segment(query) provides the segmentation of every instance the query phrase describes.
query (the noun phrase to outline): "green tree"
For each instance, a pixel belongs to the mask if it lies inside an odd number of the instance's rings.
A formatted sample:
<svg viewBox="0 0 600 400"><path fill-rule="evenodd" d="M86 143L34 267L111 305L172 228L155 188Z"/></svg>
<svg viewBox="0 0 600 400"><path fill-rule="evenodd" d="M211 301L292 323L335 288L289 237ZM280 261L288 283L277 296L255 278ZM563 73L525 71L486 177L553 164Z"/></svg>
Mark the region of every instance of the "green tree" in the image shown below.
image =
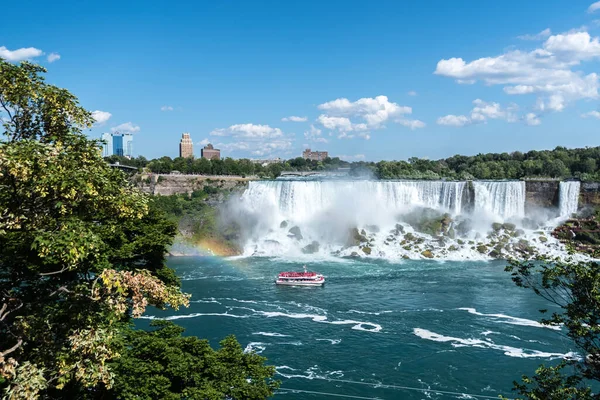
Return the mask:
<svg viewBox="0 0 600 400"><path fill-rule="evenodd" d="M184 329L167 321L153 321L151 325L157 329L150 332L135 330L129 330L124 333L123 341L129 348L122 357L115 360L111 365L116 373L114 386L111 391L111 397L122 399L196 399L219 400L223 399L242 400L255 400L264 399L272 395L280 383L269 378L276 372L274 367L264 365L265 358L253 353L246 353L232 335L221 342L221 349L212 350L207 340L182 336Z"/></svg>
<svg viewBox="0 0 600 400"><path fill-rule="evenodd" d="M3 137L0 141L0 391L6 399L55 398L110 398L106 391L111 389L117 377L112 367L121 353L127 355L132 346L122 339L122 330L150 304L159 308L187 306L189 297L180 292L180 283L173 270L165 266L164 255L175 234L175 226L160 213L147 196L130 186L121 172L110 167L101 157L100 142L88 140L81 131L93 123L90 113L78 105L76 98L66 90L44 83L43 68L26 62L15 66L0 59L0 115L3 121ZM235 372L243 370L228 368L234 373L212 377L229 380L213 384L237 388L241 379ZM264 383L256 378L250 384L262 387ZM137 372L120 369L118 373L131 374ZM223 363L215 358L215 369Z"/></svg>
<svg viewBox="0 0 600 400"><path fill-rule="evenodd" d="M521 382L515 382L515 390L525 398L536 399L599 399L600 394L592 394L590 387L591 382L600 382L600 262L564 262L556 259L541 263L513 261L506 269L512 276L513 281L520 287L532 289L536 293L558 308L555 312L540 321L543 325L563 326L576 348L581 359L566 360L556 366L540 366L533 377L523 376ZM547 314L547 310L541 310L542 314Z"/></svg>

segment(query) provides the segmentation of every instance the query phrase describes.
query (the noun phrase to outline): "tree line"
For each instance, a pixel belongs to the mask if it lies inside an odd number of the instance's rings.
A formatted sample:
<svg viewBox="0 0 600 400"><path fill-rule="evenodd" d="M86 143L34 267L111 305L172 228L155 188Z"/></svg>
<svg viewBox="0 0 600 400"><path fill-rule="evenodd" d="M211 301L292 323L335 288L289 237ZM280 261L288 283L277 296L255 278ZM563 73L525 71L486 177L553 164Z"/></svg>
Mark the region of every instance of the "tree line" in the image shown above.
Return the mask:
<svg viewBox="0 0 600 400"><path fill-rule="evenodd" d="M275 178L285 171L313 171L320 172L335 171L341 168L347 169L351 176L365 175L381 179L448 179L459 180L478 179L573 178L585 181L600 181L600 147L592 147L568 149L564 147L557 147L552 150L504 153L490 153L471 156L456 155L448 158L437 160L422 159L414 157L406 161L348 162L335 157L319 161L306 160L300 157L262 166L248 159L238 159L226 158L222 160L210 160L202 158L176 158L164 157L148 160L142 156L130 159L124 157L112 156L106 158L110 163L118 162L122 164L146 169L154 173L167 174L177 171L184 174L229 175L256 176L264 178Z"/></svg>

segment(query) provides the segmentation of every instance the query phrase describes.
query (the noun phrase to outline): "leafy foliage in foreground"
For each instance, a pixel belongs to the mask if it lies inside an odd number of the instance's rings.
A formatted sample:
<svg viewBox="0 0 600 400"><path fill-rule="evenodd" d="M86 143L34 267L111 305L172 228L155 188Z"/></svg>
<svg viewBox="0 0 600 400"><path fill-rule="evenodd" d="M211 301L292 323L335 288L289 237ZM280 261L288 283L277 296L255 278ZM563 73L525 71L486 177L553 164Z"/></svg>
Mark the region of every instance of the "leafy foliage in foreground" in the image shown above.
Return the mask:
<svg viewBox="0 0 600 400"><path fill-rule="evenodd" d="M514 261L505 269L512 274L512 279L518 286L531 289L537 294L558 307L560 311L553 312L549 317L541 320L542 325L563 326L567 332L567 337L573 341L580 358L564 360L560 365L552 367L541 366L533 377L524 376L521 383L515 382L515 390L526 398L537 399L599 399L600 394L593 394L589 387L592 382L600 383L600 262L566 262L559 260L549 260L543 263L521 262ZM546 315L548 310L539 310Z"/></svg>
<svg viewBox="0 0 600 400"><path fill-rule="evenodd" d="M150 332L135 330L126 331L124 339L130 349L111 365L116 374L114 386L111 393L114 397L124 399L166 399L170 400L191 399L221 400L225 398L235 400L256 400L268 398L278 386L279 382L266 379L275 373L275 367L263 365L266 359L254 353L245 353L234 337L230 336L220 342L221 348L213 351L207 340L182 336L184 329L166 321L153 321L151 326L158 328Z"/></svg>
<svg viewBox="0 0 600 400"><path fill-rule="evenodd" d="M66 90L45 83L42 76L43 68L25 62L18 66L0 60L0 109L4 138L0 140L0 394L7 399L60 398L114 398L122 395L111 389L126 376L130 378L154 366L143 362L115 366L121 356L126 361L135 345L127 341L144 337L144 333L128 330L131 319L140 316L148 305L161 308L187 306L190 297L182 293L176 273L165 265L164 254L177 229L150 201L148 197L130 186L121 172L108 166L101 156L98 142L88 140L81 131L93 123L90 113L79 106L76 98ZM212 386L220 385L253 393L271 394L264 381L272 376L273 370L262 366L263 358L232 358L228 364L218 357L193 358L199 355L183 347L190 362L212 372ZM236 368L235 362L252 360L257 371L250 383L240 381L247 376L245 369ZM169 343L171 351L193 342L206 343L194 338L180 338ZM227 370L228 374L214 374L215 370ZM227 348L236 347L232 338ZM144 383L143 373L138 379Z"/></svg>

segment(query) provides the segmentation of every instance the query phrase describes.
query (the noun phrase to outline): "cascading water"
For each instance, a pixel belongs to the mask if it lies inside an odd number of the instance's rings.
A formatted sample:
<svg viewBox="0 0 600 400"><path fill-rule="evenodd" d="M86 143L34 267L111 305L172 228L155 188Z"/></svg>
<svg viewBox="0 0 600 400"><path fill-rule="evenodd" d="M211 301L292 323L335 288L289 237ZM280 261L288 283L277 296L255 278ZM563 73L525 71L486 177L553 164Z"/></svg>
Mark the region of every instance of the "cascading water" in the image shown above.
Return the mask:
<svg viewBox="0 0 600 400"><path fill-rule="evenodd" d="M522 219L525 215L525 182L519 181L474 181L473 184L475 195L475 211L485 213L489 215L503 219L507 219L516 217Z"/></svg>
<svg viewBox="0 0 600 400"><path fill-rule="evenodd" d="M241 197L238 209L245 239L244 254L268 256L314 254L344 256L376 256L386 258L417 258L476 259L493 257L530 256L540 248L548 248L553 255L561 252L558 241L551 237L548 228L529 219L526 227L520 225L525 215L525 181L472 181L472 191L467 182L426 181L312 180L275 180L271 181L252 181ZM572 194L565 193L566 203L572 208ZM544 240L540 240L540 229L546 229Z"/></svg>
<svg viewBox="0 0 600 400"><path fill-rule="evenodd" d="M259 181L251 182L242 199L247 206L257 211L268 205L277 209L280 216L286 219L300 222L308 220L318 214L343 207L349 212L359 216L364 209L370 215L383 213L387 216L406 211L415 206L431 208L456 215L461 212L466 182L422 181L303 181L277 180L275 181Z"/></svg>
<svg viewBox="0 0 600 400"><path fill-rule="evenodd" d="M580 191L580 181L568 181L564 182L559 182L559 213L560 217L565 218L569 217L573 214L577 212L578 208L578 204Z"/></svg>

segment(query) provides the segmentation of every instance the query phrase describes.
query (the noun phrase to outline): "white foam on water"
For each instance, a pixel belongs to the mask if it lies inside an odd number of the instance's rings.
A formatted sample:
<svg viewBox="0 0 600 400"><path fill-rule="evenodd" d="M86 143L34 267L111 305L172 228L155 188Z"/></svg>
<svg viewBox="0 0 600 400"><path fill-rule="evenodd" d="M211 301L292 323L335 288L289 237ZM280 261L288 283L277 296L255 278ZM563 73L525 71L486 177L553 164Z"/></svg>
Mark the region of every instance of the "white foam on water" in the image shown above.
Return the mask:
<svg viewBox="0 0 600 400"><path fill-rule="evenodd" d="M490 331L485 331L481 333L484 336L486 336L490 334L497 334L500 332Z"/></svg>
<svg viewBox="0 0 600 400"><path fill-rule="evenodd" d="M276 366L276 373L281 376L288 379L299 378L311 380L316 379L327 379L334 378L338 379L343 377L344 375L343 371L340 370L332 371L321 372L317 365L307 368L302 374L296 373L292 373L295 371L301 371L299 370L285 365L283 366ZM292 372L291 373L286 373L282 372L283 370Z"/></svg>
<svg viewBox="0 0 600 400"><path fill-rule="evenodd" d="M363 314L370 315L379 315L387 313L391 313L394 311L388 310L376 312L361 311L352 309L346 312L349 313Z"/></svg>
<svg viewBox="0 0 600 400"><path fill-rule="evenodd" d="M346 325L350 324L354 325L351 329L371 332L379 332L382 330L382 326L376 323L348 320L344 320L332 321L328 320L327 316L314 314L296 313L292 313L260 311L256 311L257 315L262 315L268 318L279 317L283 317L295 319L309 319L315 322L325 323L335 325Z"/></svg>
<svg viewBox="0 0 600 400"><path fill-rule="evenodd" d="M273 332L256 332L251 334L255 335L259 335L271 337L290 337L290 335L287 335L279 333Z"/></svg>
<svg viewBox="0 0 600 400"><path fill-rule="evenodd" d="M250 315L239 315L224 313L194 313L190 314L180 315L168 316L163 318L155 316L142 316L138 318L152 320L156 319L167 320L173 320L182 319L195 318L205 316L218 316L236 318L248 318Z"/></svg>
<svg viewBox="0 0 600 400"><path fill-rule="evenodd" d="M515 317L503 314L487 314L478 312L473 308L458 308L458 310L466 311L470 313L475 315L489 317L497 320L495 322L510 324L514 325L527 326L557 330L561 330L561 326L546 325L542 324L537 321L527 319L523 318ZM498 319L504 320L499 322Z"/></svg>
<svg viewBox="0 0 600 400"><path fill-rule="evenodd" d="M490 339L486 338L486 340L476 339L466 339L446 336L424 329L418 328L414 328L413 333L420 338L437 342L450 342L453 347L468 347L485 348L502 351L506 355L510 357L523 358L546 358L551 360L560 358L565 359L572 359L578 357L576 353L570 352L564 354L562 353L554 353L535 350L525 349L502 345L496 344Z"/></svg>
<svg viewBox="0 0 600 400"><path fill-rule="evenodd" d="M267 343L257 342L250 342L246 347L244 350L244 353L248 353L253 352L257 354L261 354L266 348Z"/></svg>
<svg viewBox="0 0 600 400"><path fill-rule="evenodd" d="M327 341L331 343L333 345L338 344L343 340L341 339L330 339L322 338L324 339L317 338L316 341Z"/></svg>

